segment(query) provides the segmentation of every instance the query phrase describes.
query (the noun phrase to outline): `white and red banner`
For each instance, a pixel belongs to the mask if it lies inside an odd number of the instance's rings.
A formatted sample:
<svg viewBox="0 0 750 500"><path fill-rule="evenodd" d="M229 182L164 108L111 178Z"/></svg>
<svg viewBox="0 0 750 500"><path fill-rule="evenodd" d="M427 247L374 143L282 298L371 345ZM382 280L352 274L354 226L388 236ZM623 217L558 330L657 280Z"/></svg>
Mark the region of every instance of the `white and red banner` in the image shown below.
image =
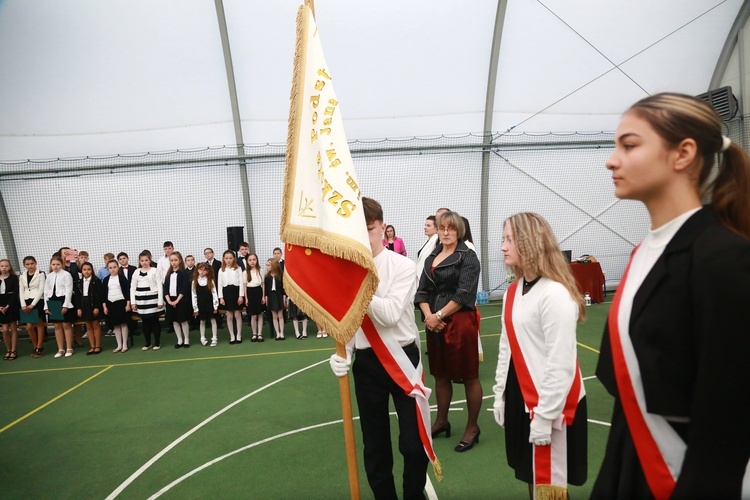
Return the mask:
<svg viewBox="0 0 750 500"><path fill-rule="evenodd" d="M334 91L332 73L326 64L312 11L308 5L301 5L297 17L297 36L291 97L281 232L281 238L285 243L285 262L284 285L287 295L307 314L342 344L346 344L358 329L379 282L373 261L361 201L361 195L343 126L340 105Z"/></svg>

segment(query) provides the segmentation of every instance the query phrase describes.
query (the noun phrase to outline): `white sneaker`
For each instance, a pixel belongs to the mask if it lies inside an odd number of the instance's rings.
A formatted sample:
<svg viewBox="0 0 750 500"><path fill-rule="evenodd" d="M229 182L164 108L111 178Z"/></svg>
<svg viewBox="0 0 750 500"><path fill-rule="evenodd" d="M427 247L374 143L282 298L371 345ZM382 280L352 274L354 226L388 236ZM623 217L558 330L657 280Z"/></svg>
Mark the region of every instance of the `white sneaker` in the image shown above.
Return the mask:
<svg viewBox="0 0 750 500"><path fill-rule="evenodd" d="M160 350L161 347L158 345L157 345L153 347L154 352L155 351Z"/></svg>

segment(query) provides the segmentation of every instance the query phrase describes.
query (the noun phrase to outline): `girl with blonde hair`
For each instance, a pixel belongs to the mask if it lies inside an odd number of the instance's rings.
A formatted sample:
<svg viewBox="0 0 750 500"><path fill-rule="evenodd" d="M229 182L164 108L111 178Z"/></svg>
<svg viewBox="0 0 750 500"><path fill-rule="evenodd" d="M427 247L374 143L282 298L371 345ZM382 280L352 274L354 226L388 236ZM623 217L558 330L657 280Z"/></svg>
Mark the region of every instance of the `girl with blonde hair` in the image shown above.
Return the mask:
<svg viewBox="0 0 750 500"><path fill-rule="evenodd" d="M585 395L576 350L576 322L584 320L586 309L569 266L547 221L536 213L519 213L506 220L504 225L502 249L506 266L512 269L517 278L506 291L503 302L503 331L501 335L494 390L495 398L493 408L496 422L505 428L507 459L517 478L529 484L529 497L567 498L567 484L583 485L587 476L587 412Z"/></svg>

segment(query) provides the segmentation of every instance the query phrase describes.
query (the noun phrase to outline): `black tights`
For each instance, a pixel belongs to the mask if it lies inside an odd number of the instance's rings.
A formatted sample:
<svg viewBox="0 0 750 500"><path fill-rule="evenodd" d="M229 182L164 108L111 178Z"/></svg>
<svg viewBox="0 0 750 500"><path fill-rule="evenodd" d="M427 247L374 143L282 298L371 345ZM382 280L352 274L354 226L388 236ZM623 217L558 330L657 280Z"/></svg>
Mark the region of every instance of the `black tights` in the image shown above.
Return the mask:
<svg viewBox="0 0 750 500"><path fill-rule="evenodd" d="M161 331L159 319L158 315L152 315L148 316L142 316L142 323L145 341L145 346L152 346L151 337L152 331L154 335L155 346L160 346L160 341Z"/></svg>

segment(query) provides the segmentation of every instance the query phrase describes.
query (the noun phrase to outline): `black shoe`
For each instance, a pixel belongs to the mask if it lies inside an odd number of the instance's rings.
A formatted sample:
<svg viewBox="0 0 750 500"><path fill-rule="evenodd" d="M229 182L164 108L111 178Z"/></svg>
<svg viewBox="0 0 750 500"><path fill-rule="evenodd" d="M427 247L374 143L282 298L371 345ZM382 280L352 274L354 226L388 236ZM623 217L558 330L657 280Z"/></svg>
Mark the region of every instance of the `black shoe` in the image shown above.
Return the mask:
<svg viewBox="0 0 750 500"><path fill-rule="evenodd" d="M257 341L260 342L264 342L264 340L263 336L259 336Z"/></svg>
<svg viewBox="0 0 750 500"><path fill-rule="evenodd" d="M229 344L230 344L234 345L236 342L236 340L230 340Z"/></svg>
<svg viewBox="0 0 750 500"><path fill-rule="evenodd" d="M242 339L240 338L238 339L237 339L235 343L237 344L241 344L242 343Z"/></svg>
<svg viewBox="0 0 750 500"><path fill-rule="evenodd" d="M184 348L189 348L190 346L190 344L188 343L186 343L181 346Z"/></svg>
<svg viewBox="0 0 750 500"><path fill-rule="evenodd" d="M451 426L450 422L448 422L442 426L434 431L432 431L432 437L433 439L437 437L442 433L445 432L446 438L450 438L451 434Z"/></svg>
<svg viewBox="0 0 750 500"><path fill-rule="evenodd" d="M178 349L183 347L183 344L175 344L175 349Z"/></svg>
<svg viewBox="0 0 750 500"><path fill-rule="evenodd" d="M464 452L469 450L473 448L474 444L479 444L479 437L481 432L479 429L470 442L463 441L459 441L461 442L453 449L457 452Z"/></svg>

